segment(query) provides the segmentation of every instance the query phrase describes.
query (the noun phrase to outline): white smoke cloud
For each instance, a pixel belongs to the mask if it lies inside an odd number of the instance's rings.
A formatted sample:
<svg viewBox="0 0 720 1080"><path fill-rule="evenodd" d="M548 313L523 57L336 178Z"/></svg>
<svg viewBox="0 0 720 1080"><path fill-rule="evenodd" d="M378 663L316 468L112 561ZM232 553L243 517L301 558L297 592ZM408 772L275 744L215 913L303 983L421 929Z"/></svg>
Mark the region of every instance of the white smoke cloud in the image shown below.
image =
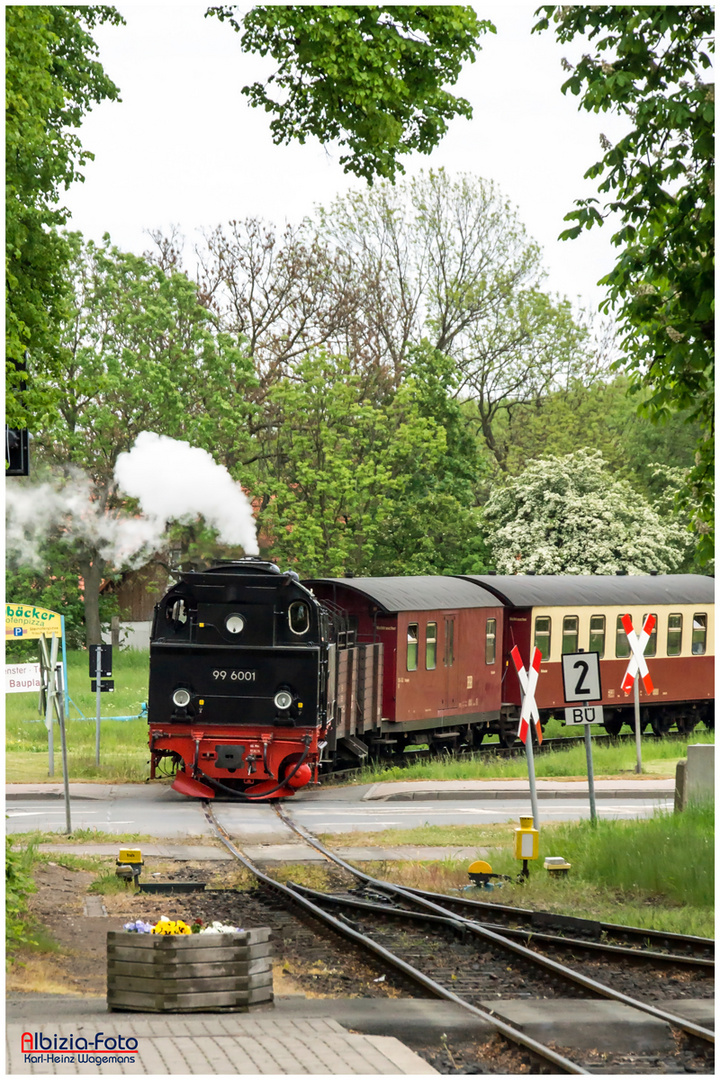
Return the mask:
<svg viewBox="0 0 720 1080"><path fill-rule="evenodd" d="M113 566L137 567L162 546L165 529L170 521L188 522L202 515L208 524L217 530L221 543L242 547L246 554L259 554L254 520L248 499L224 467L217 464L208 452L167 437L144 431L131 450L118 456L114 479L123 493L138 499L142 513L135 516L105 508L89 478L77 469L63 482L34 485L6 484L6 553L9 563L41 567L40 545L56 530L69 542L80 541L96 549Z"/></svg>
<svg viewBox="0 0 720 1080"><path fill-rule="evenodd" d="M40 545L56 530L68 543L78 541L97 549L104 558L117 565L128 565L157 546L157 529L151 522L129 519L104 507L89 478L78 470L73 470L65 480L32 485L7 484L6 489L6 551L9 563L29 565L40 568L42 561L39 551Z"/></svg>
<svg viewBox="0 0 720 1080"><path fill-rule="evenodd" d="M132 449L118 456L115 468L115 480L122 491L138 500L146 520L155 523L162 533L169 521L187 522L202 514L207 524L215 528L222 543L242 547L248 555L259 554L252 508L241 488L224 467L217 464L209 453L184 442L150 432L143 432L138 437Z"/></svg>

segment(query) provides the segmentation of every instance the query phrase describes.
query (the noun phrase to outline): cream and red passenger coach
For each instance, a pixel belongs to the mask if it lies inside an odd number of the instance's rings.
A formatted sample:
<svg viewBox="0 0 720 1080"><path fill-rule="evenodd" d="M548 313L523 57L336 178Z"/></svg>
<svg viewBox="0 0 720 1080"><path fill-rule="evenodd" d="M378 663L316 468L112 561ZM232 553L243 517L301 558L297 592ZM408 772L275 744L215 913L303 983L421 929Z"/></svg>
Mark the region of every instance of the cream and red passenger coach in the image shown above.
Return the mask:
<svg viewBox="0 0 720 1080"><path fill-rule="evenodd" d="M621 685L631 652L622 623L622 615L630 614L637 633L650 613L657 618L645 653L654 686L649 695L640 682L641 726L649 725L656 734L665 734L674 723L680 732L689 733L700 720L714 727L714 579L700 575L614 576L468 575L467 579L492 592L505 607L506 614L503 653L506 658L515 644L526 660L533 646L539 647L543 659L536 697L542 720L561 714L564 707L561 656L580 651L599 652L605 726L610 734L618 734L625 722L634 729L633 695L622 692ZM519 706L521 699L517 676L511 663L506 672L502 703Z"/></svg>

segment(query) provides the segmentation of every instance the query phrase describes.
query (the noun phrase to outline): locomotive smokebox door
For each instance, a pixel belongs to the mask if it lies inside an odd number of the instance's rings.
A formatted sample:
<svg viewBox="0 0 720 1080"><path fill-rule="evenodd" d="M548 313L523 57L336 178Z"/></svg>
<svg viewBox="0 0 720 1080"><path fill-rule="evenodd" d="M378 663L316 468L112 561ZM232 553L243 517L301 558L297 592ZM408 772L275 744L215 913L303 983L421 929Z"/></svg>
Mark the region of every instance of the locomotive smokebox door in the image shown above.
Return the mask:
<svg viewBox="0 0 720 1080"><path fill-rule="evenodd" d="M241 745L217 745L216 748L217 759L216 763L218 767L230 769L240 768L242 764L245 747Z"/></svg>

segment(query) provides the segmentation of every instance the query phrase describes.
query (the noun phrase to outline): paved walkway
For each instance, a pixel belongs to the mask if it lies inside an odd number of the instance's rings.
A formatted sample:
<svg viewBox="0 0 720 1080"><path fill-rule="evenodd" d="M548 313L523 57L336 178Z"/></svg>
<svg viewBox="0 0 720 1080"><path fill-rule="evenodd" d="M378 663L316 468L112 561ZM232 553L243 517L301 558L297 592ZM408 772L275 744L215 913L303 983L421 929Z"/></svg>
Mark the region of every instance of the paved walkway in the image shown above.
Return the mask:
<svg viewBox="0 0 720 1080"><path fill-rule="evenodd" d="M447 799L452 800L463 799L515 799L529 796L529 785L526 779L493 780L399 781L377 783L369 786L362 796L363 801L397 801ZM610 779L594 779L595 798L628 798L659 799L672 798L675 790L675 779L645 775L634 778ZM588 784L587 780L537 779L536 784L537 798L560 799L582 799L588 797Z"/></svg>
<svg viewBox="0 0 720 1080"><path fill-rule="evenodd" d="M342 847L333 849L344 860L355 862L410 861L435 861L447 859L474 859L488 854L487 849L476 846L439 846L398 845L390 847ZM149 858L172 860L182 862L206 862L231 861L234 857L225 849L211 847L165 843L160 845L142 842L138 844L146 863ZM301 844L288 844L271 845L243 845L243 850L252 861L260 865L274 863L325 862L325 858L320 852ZM127 844L117 842L113 844L80 843L76 844L40 844L38 849L42 852L55 855L70 854L81 856L102 856L116 858L120 847ZM147 874L150 868L146 865L141 881L152 880Z"/></svg>
<svg viewBox="0 0 720 1080"><path fill-rule="evenodd" d="M410 1046L441 1048L443 1041L487 1040L494 1031L492 1023L452 1003L433 999L393 999L276 997L273 1006L263 1006L251 1014L183 1014L107 1013L105 998L75 998L70 995L10 994L7 1006L8 1074L37 1073L117 1073L255 1075L311 1074L423 1075L435 1072ZM622 1004L601 1000L554 999L546 1001L509 1000L481 1002L482 1006L537 1040L579 1049L602 1046L611 1038L616 1050L661 1051L672 1047L672 1031L665 1022ZM75 1054L70 1061L31 1062L22 1052L22 1033L33 1038L73 1037L74 1047L81 1038L94 1047L96 1034L102 1033L102 1040L137 1039L137 1053L130 1062L82 1062ZM714 1001L675 1000L663 1002L667 1011L712 1029L714 1021ZM99 1039L91 1057L110 1057L117 1051Z"/></svg>
<svg viewBox="0 0 720 1080"><path fill-rule="evenodd" d="M84 1017L81 1022L44 1020L22 1023L8 1022L8 1074L49 1074L254 1075L354 1075L435 1075L436 1071L395 1037L351 1034L335 1020L320 1018L294 1019L255 1014L152 1015L129 1013L110 1013L97 1019ZM40 1033L52 1045L53 1037L72 1039L75 1047L81 1038L89 1045L99 1047L86 1054L63 1052L22 1053L22 1034ZM113 1048L121 1035L124 1044L137 1045L136 1052L124 1053Z"/></svg>
<svg viewBox="0 0 720 1080"><path fill-rule="evenodd" d="M330 787L302 790L288 802L289 806L318 801L378 801L416 799L509 799L525 797L530 793L527 779L466 780L439 781L395 781L339 788ZM594 779L595 793L597 798L671 798L675 789L675 778L642 775L635 777ZM133 784L121 785L72 782L68 785L71 797L77 799L132 798L141 789L143 796L163 800L170 795L177 801L184 802L165 784ZM588 797L588 780L538 779L536 785L538 797L579 799ZM13 800L45 798L61 799L65 796L62 782L28 784L6 783L6 799Z"/></svg>

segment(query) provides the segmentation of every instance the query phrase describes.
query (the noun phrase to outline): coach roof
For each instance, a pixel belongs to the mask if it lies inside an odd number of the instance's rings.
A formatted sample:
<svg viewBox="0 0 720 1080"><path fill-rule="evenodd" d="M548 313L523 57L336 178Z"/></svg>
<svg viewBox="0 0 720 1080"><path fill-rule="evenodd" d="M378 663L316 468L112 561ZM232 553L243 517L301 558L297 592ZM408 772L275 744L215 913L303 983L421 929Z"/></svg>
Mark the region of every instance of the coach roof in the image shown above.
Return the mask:
<svg viewBox="0 0 720 1080"><path fill-rule="evenodd" d="M712 604L714 600L714 579L703 575L684 574L680 575L610 575L463 575L464 579L479 585L495 594L502 603L515 607L532 607L613 605L628 606L636 604Z"/></svg>
<svg viewBox="0 0 720 1080"><path fill-rule="evenodd" d="M325 578L304 580L303 584L310 588L320 585L352 590L374 602L387 614L398 612L489 607L499 607L500 603L496 597L470 581L460 577L442 576L418 576L414 577L343 578Z"/></svg>

